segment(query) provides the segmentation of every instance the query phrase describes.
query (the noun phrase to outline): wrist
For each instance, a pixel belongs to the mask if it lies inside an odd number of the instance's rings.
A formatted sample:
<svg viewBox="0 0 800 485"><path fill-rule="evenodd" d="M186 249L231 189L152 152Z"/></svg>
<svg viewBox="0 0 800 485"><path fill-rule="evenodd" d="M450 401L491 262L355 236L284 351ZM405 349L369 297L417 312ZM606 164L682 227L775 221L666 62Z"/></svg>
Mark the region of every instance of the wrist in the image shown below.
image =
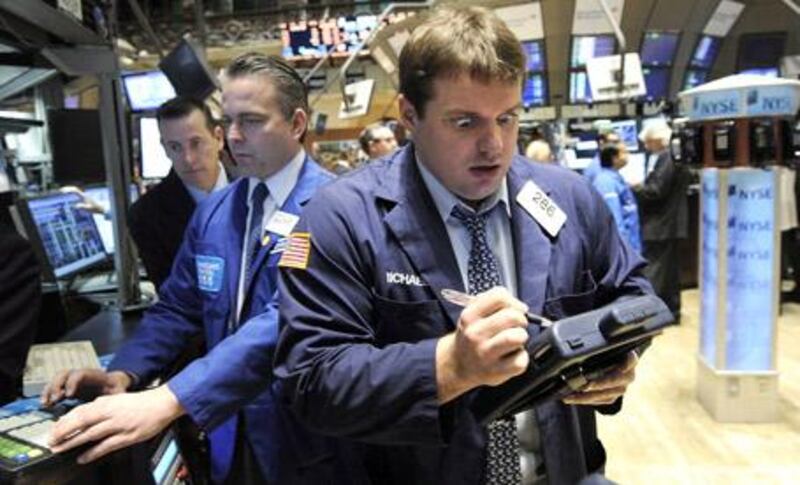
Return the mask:
<svg viewBox="0 0 800 485"><path fill-rule="evenodd" d="M475 386L470 383L468 379L464 378L459 368L455 353L455 336L451 333L439 339L436 348L436 375L439 404L444 404L454 399L468 391Z"/></svg>
<svg viewBox="0 0 800 485"><path fill-rule="evenodd" d="M162 404L165 418L170 422L186 414L186 411L176 396L168 386L165 384L156 388L151 391L157 395Z"/></svg>
<svg viewBox="0 0 800 485"><path fill-rule="evenodd" d="M110 386L112 390L116 390L119 392L124 392L128 390L133 383L133 379L127 372L121 371L113 371L107 374L112 382L112 386Z"/></svg>

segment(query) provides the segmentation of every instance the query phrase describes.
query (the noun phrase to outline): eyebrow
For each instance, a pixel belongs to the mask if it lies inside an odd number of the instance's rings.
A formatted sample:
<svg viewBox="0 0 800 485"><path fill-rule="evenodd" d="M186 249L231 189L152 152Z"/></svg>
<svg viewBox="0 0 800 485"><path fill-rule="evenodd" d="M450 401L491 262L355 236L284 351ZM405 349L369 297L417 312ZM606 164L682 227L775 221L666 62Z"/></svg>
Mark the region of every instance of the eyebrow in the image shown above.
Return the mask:
<svg viewBox="0 0 800 485"><path fill-rule="evenodd" d="M456 109L449 111L445 112L445 117L471 116L480 117L482 116L476 112L465 110ZM516 111L522 108L522 103L517 103L517 104L499 114L498 116L511 113Z"/></svg>

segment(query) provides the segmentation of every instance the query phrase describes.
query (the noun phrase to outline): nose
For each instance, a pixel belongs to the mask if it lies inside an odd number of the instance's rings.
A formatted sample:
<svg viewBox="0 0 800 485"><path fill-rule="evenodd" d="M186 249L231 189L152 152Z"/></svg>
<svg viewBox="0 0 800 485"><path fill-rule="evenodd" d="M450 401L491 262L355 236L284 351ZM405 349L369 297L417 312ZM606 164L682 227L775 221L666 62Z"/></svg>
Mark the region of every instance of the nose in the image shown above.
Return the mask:
<svg viewBox="0 0 800 485"><path fill-rule="evenodd" d="M503 147L502 128L495 123L488 123L486 128L481 135L478 141L478 147L482 155L491 156L500 153Z"/></svg>
<svg viewBox="0 0 800 485"><path fill-rule="evenodd" d="M234 143L243 141L244 137L239 127L237 122L233 121L228 126L226 135L230 143Z"/></svg>
<svg viewBox="0 0 800 485"><path fill-rule="evenodd" d="M186 149L184 152L184 161L186 165L192 168L196 168L199 163L200 159L198 155L196 150L190 149Z"/></svg>

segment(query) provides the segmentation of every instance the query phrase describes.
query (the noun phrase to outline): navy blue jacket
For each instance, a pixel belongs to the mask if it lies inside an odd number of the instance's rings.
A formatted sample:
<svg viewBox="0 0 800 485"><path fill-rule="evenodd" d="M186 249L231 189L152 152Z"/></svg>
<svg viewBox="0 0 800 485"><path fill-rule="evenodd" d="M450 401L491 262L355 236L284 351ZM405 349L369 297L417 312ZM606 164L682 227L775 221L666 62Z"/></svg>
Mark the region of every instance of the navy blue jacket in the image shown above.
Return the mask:
<svg viewBox="0 0 800 485"><path fill-rule="evenodd" d="M240 320L242 324L235 334L229 335L228 322L236 307L242 247L247 215L247 179L242 179L213 194L198 206L190 222L169 276L160 290L158 302L146 313L135 334L117 353L108 370L126 370L138 376L141 382L149 382L166 370L196 334L203 332L208 352L169 380L168 385L194 421L210 433L212 450L227 449L229 467L234 443L221 443L217 430L222 426L235 431L237 419L243 417L245 433L265 477L273 481L294 483L298 480L284 478L295 469L277 467L293 463L288 455L293 449L291 428L277 407L271 386L271 362L277 338L276 278L281 246L275 246L283 237L271 233L269 243L259 249L254 276L247 286L245 301ZM307 157L295 186L281 210L296 215L319 186L328 182L333 177ZM204 282L197 281L203 263L215 265L214 276ZM219 482L227 473L224 462L222 467L211 471ZM301 442L306 459L315 459L309 444Z"/></svg>
<svg viewBox="0 0 800 485"><path fill-rule="evenodd" d="M455 328L461 309L441 299L439 289L464 287L445 227L415 165L412 145L335 182L320 190L304 211L297 230L310 233L311 247L307 269L280 268L281 334L276 352L275 373L282 381L285 398L297 416L314 431L342 438L361 452L361 482L388 484L480 484L485 460L486 433L468 409L474 391L443 406L438 405L435 369L435 348L438 339ZM569 216L556 238L548 236L525 210L512 202L512 231L519 296L532 310L556 318L589 310L626 295L653 291L639 272L645 262L621 241L609 211L595 190L583 178L557 166L532 163L516 156L507 178L512 200L527 180L534 180ZM606 456L595 434L594 409L554 402L536 408L548 474L552 483L574 483L603 464ZM396 278L397 273L412 277Z"/></svg>

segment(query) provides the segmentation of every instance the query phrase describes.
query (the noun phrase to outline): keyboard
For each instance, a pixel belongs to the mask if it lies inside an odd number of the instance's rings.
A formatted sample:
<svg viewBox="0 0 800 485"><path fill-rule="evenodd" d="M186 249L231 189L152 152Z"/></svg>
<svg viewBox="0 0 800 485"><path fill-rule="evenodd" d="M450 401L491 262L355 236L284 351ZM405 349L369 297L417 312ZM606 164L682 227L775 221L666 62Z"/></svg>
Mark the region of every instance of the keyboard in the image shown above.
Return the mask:
<svg viewBox="0 0 800 485"><path fill-rule="evenodd" d="M44 388L59 372L64 370L88 368L97 369L101 368L97 355L90 341L78 341L58 343L33 345L30 349L27 358L23 379L23 395L27 397L40 395Z"/></svg>

